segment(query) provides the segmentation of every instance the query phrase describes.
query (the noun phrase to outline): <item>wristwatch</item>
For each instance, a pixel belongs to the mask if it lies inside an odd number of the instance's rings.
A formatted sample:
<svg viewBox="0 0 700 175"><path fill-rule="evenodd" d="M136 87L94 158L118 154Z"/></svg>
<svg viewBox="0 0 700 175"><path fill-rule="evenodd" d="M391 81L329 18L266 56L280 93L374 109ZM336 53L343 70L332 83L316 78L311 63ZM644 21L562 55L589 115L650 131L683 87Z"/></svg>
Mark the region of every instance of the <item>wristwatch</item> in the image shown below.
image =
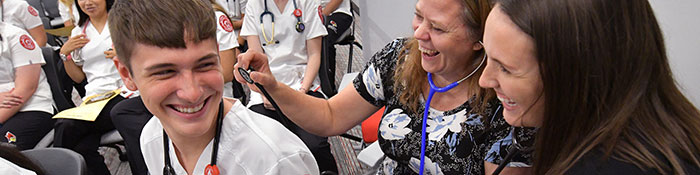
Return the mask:
<svg viewBox="0 0 700 175"><path fill-rule="evenodd" d="M70 59L71 56L70 55L66 55L61 53L59 53L59 55L63 62L64 61L65 62L69 59Z"/></svg>

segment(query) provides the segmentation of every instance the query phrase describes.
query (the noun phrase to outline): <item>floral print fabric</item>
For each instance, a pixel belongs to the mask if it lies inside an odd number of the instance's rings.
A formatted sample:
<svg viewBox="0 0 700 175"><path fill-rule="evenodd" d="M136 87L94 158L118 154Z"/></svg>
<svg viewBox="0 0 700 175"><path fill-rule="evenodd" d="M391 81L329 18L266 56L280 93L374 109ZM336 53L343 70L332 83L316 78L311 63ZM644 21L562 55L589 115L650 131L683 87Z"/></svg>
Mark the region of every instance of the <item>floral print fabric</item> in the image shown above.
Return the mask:
<svg viewBox="0 0 700 175"><path fill-rule="evenodd" d="M510 127L502 117L500 102L493 100L487 105L485 115L474 113L470 104L473 98L454 109L446 111L429 109L427 125L425 174L484 174L483 164L485 160L497 164L506 156L511 140L507 139L510 132ZM382 50L373 56L364 70L354 81L354 87L365 100L376 106L386 106L386 111L379 125L378 139L381 148L387 157L380 165L379 174L416 174L420 166L420 147L423 110L423 104L417 113L411 112L408 107L400 103L398 98L399 92L394 92L394 82L393 78L394 70L397 66L397 58L408 39L397 39L390 43ZM530 165L529 159L516 156L515 162L508 165ZM529 154L524 156L529 158Z"/></svg>

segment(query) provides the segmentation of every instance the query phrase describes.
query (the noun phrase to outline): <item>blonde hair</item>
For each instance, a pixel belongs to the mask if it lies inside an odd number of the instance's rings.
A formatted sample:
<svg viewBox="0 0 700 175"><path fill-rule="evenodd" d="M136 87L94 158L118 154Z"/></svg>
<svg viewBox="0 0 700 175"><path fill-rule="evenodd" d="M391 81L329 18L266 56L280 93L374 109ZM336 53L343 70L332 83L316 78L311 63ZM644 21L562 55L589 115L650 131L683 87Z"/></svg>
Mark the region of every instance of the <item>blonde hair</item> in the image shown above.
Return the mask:
<svg viewBox="0 0 700 175"><path fill-rule="evenodd" d="M427 83L427 72L422 68L421 61L421 53L418 49L418 43L416 39L411 39L404 47L399 54L397 62L397 68L394 73L394 90L399 93L399 101L403 104L409 107L409 110L417 113L419 108L422 91ZM469 36L478 40L482 38L486 18L492 6L488 0L459 0L464 9L460 17L465 25L469 30ZM483 65L477 72L465 81L470 89L469 94L475 94L476 98L471 105L480 112L483 112L489 100L495 96L495 93L491 90L481 88L478 84L478 79L483 71ZM474 53L471 59L475 60L483 57L485 53L483 49ZM471 67L471 64L468 64L464 67ZM467 50L472 48L463 48Z"/></svg>

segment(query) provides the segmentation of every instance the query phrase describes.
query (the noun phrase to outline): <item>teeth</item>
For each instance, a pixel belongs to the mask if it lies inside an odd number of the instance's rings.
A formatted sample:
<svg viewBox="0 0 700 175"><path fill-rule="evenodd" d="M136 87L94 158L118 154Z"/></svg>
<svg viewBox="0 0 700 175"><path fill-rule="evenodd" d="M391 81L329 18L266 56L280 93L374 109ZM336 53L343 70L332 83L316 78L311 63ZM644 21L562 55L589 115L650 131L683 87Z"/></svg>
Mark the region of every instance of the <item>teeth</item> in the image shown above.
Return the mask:
<svg viewBox="0 0 700 175"><path fill-rule="evenodd" d="M187 113L193 113L198 112L203 108L204 104L205 103L202 103L197 106L189 108L185 107L180 107L174 106L172 107L178 111L178 112Z"/></svg>
<svg viewBox="0 0 700 175"><path fill-rule="evenodd" d="M419 47L419 52L420 50L423 54L424 53L428 55L431 55L437 53L437 51L435 50L431 50L421 47Z"/></svg>
<svg viewBox="0 0 700 175"><path fill-rule="evenodd" d="M517 106L517 103L511 99L508 99L498 96L497 97L502 103L503 104L507 105L511 107L513 107Z"/></svg>

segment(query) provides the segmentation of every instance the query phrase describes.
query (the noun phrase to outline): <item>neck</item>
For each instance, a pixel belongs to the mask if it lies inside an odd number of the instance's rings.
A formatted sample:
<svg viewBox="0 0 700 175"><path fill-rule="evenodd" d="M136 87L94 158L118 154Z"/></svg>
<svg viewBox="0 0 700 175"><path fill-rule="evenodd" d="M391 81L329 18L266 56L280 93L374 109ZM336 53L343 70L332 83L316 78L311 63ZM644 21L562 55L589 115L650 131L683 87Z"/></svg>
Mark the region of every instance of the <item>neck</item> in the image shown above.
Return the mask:
<svg viewBox="0 0 700 175"><path fill-rule="evenodd" d="M92 23L95 28L100 32L100 34L105 25L107 21L108 15L106 14L102 14L104 15L99 15L91 16L89 17L90 23Z"/></svg>
<svg viewBox="0 0 700 175"><path fill-rule="evenodd" d="M289 0L274 0L274 1L280 12L283 12L286 5L288 1Z"/></svg>
<svg viewBox="0 0 700 175"><path fill-rule="evenodd" d="M186 170L188 174L192 174L199 158L206 147L214 138L215 127L211 127L210 131L208 131L204 136L200 137L189 137L167 134L172 141L174 146L174 150L176 154L180 164Z"/></svg>

